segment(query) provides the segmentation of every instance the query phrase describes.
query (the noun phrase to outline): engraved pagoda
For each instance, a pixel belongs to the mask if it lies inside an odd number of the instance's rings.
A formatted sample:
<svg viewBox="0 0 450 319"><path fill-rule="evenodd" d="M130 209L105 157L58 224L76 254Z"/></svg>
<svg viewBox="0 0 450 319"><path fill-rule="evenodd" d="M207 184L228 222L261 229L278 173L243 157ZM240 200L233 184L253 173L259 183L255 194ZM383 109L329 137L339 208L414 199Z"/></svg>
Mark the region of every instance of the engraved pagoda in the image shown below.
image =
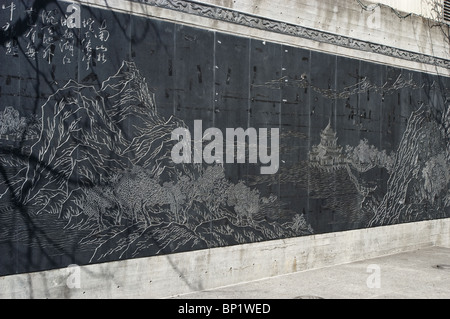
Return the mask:
<svg viewBox="0 0 450 319"><path fill-rule="evenodd" d="M337 144L338 139L334 131L331 126L331 119L328 125L321 133L321 140L320 144L312 147L312 150L309 155L310 165L324 170L331 171L346 167L347 162L343 154L343 148Z"/></svg>

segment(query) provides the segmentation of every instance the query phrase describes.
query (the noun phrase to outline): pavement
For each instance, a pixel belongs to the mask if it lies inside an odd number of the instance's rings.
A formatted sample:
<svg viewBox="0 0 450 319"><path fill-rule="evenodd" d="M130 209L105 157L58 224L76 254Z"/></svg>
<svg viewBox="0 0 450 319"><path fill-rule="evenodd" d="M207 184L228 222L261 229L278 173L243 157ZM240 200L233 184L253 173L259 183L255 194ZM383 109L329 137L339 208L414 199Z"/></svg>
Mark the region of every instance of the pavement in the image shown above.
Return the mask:
<svg viewBox="0 0 450 319"><path fill-rule="evenodd" d="M340 265L325 268L306 271L210 290L175 296L174 299L450 299L450 248L438 247L431 247L418 250Z"/></svg>

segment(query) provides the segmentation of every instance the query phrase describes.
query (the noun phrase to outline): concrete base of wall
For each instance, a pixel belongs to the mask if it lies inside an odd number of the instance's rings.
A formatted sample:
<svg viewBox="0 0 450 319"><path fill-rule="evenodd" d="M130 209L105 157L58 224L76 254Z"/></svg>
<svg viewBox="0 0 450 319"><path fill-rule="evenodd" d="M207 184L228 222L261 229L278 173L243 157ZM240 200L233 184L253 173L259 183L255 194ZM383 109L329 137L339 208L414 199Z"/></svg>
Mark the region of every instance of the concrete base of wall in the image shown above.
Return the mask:
<svg viewBox="0 0 450 319"><path fill-rule="evenodd" d="M77 267L72 267L42 272L0 277L0 298L160 298L209 289L281 275L373 258L433 246L450 247L450 219L422 222L312 236L184 253Z"/></svg>

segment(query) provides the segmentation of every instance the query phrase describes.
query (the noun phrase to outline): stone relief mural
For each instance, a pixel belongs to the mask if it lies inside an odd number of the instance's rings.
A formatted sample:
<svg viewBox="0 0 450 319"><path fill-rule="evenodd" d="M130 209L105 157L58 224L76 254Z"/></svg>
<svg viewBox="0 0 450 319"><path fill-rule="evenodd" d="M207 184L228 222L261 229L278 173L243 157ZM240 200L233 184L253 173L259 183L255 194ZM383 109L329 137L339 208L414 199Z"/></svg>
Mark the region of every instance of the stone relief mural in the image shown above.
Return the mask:
<svg viewBox="0 0 450 319"><path fill-rule="evenodd" d="M1 7L0 20L2 24L0 55L5 62L0 68L0 275L59 268L72 264L87 264L150 256L393 224L450 217L450 119L448 78L412 72L276 44L233 36L115 12L57 2L12 2ZM252 162L247 151L244 161L231 163L174 163L171 153L176 142L171 134L178 128L193 129L195 119L224 131L228 128L280 129L280 150L269 149L281 159L277 174L260 174L261 164ZM247 139L245 147L249 151L253 146Z"/></svg>
<svg viewBox="0 0 450 319"><path fill-rule="evenodd" d="M32 219L40 229L47 230L49 224L57 223L60 228L51 240L60 240L63 246L68 240L77 245L77 249L92 252L90 262L136 257L145 254L152 255L213 247L312 234L312 229L302 215L285 209L285 214L292 214L292 220L280 222L276 217L281 201L275 196L263 197L256 188L251 188L243 181L234 184L226 179L223 166L174 165L170 153L174 143L171 139L173 129L186 126L182 121L173 117L166 120L158 115L154 99L135 64L131 62L124 62L118 72L104 81L99 89L70 80L42 105L42 117L39 121L40 132L27 142L30 147L27 154L26 147L16 150L24 157L19 161L16 154L3 155L1 160L4 171L15 173L1 183L4 215L2 231L5 240L11 239L10 229L20 230L13 239L25 243L30 240L27 228L28 219L20 221L14 215L19 208L26 209L27 218ZM27 120L18 117L16 109L7 108L4 113L17 115L6 117L14 131L13 141L21 141L21 135L17 136L18 126L25 133ZM129 132L124 132L120 124L124 122L131 122L133 126Z"/></svg>

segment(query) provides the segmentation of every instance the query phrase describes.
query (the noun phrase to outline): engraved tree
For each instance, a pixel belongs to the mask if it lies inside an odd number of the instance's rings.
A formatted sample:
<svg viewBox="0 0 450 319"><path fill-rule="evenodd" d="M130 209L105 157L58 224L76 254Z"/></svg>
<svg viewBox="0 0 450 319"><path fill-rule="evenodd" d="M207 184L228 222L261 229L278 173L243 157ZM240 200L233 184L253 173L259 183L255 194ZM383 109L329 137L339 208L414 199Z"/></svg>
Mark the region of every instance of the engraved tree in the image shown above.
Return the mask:
<svg viewBox="0 0 450 319"><path fill-rule="evenodd" d="M18 111L12 107L8 105L3 112L0 112L0 134L22 134L25 130L27 125L27 121L25 117L21 117Z"/></svg>
<svg viewBox="0 0 450 319"><path fill-rule="evenodd" d="M238 218L238 223L241 225L245 225L245 220L249 226L255 221L253 219L254 215L258 213L260 209L260 194L258 190L249 188L243 182L239 182L239 183L230 187L227 192L227 203L229 206L233 206Z"/></svg>

